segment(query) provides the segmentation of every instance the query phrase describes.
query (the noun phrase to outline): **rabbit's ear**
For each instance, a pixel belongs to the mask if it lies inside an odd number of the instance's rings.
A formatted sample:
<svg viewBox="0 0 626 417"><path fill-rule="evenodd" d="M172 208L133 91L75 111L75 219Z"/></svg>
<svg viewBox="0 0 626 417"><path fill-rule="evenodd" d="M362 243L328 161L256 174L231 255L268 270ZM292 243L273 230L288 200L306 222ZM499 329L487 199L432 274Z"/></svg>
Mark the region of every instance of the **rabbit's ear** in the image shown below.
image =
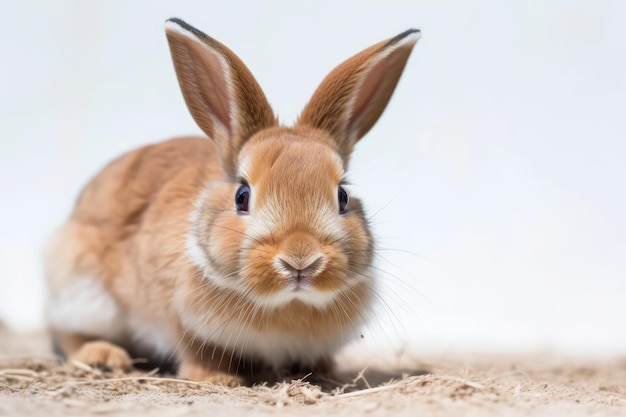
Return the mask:
<svg viewBox="0 0 626 417"><path fill-rule="evenodd" d="M187 105L193 117L199 126L216 144L222 164L228 175L235 176L237 168L237 154L247 139L260 130L277 125L277 120L263 92L249 70L235 54L223 45L180 19L173 18L166 21L166 32L177 77Z"/></svg>
<svg viewBox="0 0 626 417"><path fill-rule="evenodd" d="M349 59L334 69L322 82L303 111L296 125L314 127L329 132L338 145L342 157L347 161L355 143L371 129L384 110L394 90L413 47L420 37L420 30L410 29L390 39L374 45Z"/></svg>

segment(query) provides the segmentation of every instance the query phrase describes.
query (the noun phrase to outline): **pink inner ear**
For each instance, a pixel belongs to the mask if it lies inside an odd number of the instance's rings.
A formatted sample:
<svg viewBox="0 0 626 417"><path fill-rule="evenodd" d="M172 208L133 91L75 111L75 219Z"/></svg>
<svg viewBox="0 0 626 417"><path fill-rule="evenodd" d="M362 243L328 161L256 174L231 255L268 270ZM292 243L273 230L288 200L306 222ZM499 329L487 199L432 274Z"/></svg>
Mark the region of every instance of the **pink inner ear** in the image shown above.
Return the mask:
<svg viewBox="0 0 626 417"><path fill-rule="evenodd" d="M365 130L366 125L368 130L376 121L381 111L372 111L378 109L381 105L383 109L387 102L379 103L379 92L387 67L387 57L376 63L367 73L362 81L356 94L349 118L347 129L350 134L354 133L354 130L361 131Z"/></svg>
<svg viewBox="0 0 626 417"><path fill-rule="evenodd" d="M192 66L191 70L195 75L196 80L193 80L195 87L195 93L199 95L200 101L206 107L205 111L215 119L223 128L228 137L232 137L231 110L230 108L232 99L229 89L230 81L226 77L225 71L219 58L212 53L207 54L206 51L198 50L202 45L190 43L190 53L199 56L203 56L203 59L198 58L192 61L197 64L190 63ZM202 65L197 63L202 61Z"/></svg>

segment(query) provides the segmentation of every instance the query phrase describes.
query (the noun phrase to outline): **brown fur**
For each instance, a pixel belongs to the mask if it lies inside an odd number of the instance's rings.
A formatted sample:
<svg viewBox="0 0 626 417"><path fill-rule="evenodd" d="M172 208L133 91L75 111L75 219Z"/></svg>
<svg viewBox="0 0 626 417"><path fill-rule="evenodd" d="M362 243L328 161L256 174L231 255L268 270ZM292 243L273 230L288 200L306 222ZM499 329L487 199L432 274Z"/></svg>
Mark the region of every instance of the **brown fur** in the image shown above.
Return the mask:
<svg viewBox="0 0 626 417"><path fill-rule="evenodd" d="M294 128L279 127L264 95L245 65L223 45L176 19L167 34L182 91L193 116L212 141L202 138L182 138L140 148L112 162L89 183L79 197L74 213L52 242L47 262L52 314L69 287L85 277L99 281L122 317L158 324L159 331L179 342L170 354L180 363L179 376L229 385L240 383L231 362L253 360L263 365L264 357L248 357L243 348L254 349L254 334L289 338L326 347L317 352L290 353L296 361L315 369L330 369L330 356L368 316L375 286L368 269L373 257L373 242L358 199L351 198L346 214L339 213L336 193L354 143L371 127L387 104L413 43L396 48L389 42L372 46L333 71L316 92ZM65 324L54 320L50 325L58 346L68 357L99 365L121 367L128 365L123 347L135 353L135 337L125 323L112 323L119 331L104 341L107 328L75 333L65 329ZM275 268L280 259L292 265L316 265L304 279L310 294L284 302L272 299L294 284L294 277ZM235 210L233 200L241 176L251 187L250 215L242 215ZM230 349L221 345L220 330L230 326L241 329ZM189 253L191 241L197 246L202 263ZM289 358L276 357L273 363L289 366ZM203 337L202 326L218 329ZM188 327L200 321L200 330Z"/></svg>

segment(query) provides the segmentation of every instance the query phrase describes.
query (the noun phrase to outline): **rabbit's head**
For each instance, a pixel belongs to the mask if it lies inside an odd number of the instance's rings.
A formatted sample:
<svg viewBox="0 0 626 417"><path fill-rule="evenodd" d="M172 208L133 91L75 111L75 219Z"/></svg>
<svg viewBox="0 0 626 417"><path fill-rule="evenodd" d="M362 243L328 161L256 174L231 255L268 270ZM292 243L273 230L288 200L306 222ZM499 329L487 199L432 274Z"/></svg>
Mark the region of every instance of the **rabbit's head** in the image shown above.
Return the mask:
<svg viewBox="0 0 626 417"><path fill-rule="evenodd" d="M375 246L359 201L348 193L345 178L350 155L356 142L368 132L382 113L397 83L414 44L419 38L419 31L411 30L370 47L341 64L325 77L293 127L281 127L255 79L237 56L220 43L178 19L169 19L166 30L179 82L189 110L200 127L215 144L224 173L224 179L207 184L192 216L188 249L196 263L212 283L246 298L261 308L277 309L289 305L298 305L304 308L336 311L338 320L356 321L370 302L373 284L370 270Z"/></svg>

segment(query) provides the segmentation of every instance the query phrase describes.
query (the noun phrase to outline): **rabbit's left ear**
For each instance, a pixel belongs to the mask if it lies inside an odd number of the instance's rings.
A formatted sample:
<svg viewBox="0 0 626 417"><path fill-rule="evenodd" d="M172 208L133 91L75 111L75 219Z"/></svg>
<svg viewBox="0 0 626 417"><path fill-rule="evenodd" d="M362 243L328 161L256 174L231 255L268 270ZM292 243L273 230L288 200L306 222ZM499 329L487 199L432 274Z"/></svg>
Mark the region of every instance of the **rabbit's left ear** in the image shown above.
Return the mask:
<svg viewBox="0 0 626 417"><path fill-rule="evenodd" d="M309 126L327 131L335 141L344 160L347 161L355 143L371 129L384 110L402 73L413 47L420 37L420 30L410 29L390 39L377 44L352 57L334 69L322 82L303 111L297 123L298 126Z"/></svg>
<svg viewBox="0 0 626 417"><path fill-rule="evenodd" d="M237 171L237 158L239 150L250 137L261 130L278 125L277 121L269 104L262 90L249 70L237 56L225 46L180 19L173 18L166 21L166 32L177 76L187 105L193 117L201 129L215 142L223 168L229 176L234 177Z"/></svg>

